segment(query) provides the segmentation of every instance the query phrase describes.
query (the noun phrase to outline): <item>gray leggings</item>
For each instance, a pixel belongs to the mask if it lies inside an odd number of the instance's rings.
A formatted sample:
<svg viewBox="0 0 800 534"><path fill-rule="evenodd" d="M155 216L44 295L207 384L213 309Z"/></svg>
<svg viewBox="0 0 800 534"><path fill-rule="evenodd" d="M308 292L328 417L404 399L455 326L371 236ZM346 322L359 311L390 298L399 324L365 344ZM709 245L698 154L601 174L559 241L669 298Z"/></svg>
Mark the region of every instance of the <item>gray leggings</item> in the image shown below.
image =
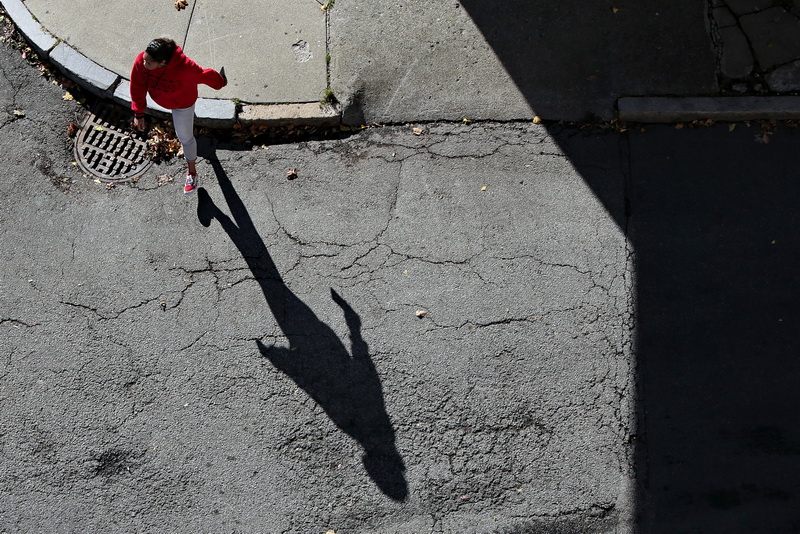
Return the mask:
<svg viewBox="0 0 800 534"><path fill-rule="evenodd" d="M195 139L193 129L195 104L187 108L177 109L172 110L173 121L176 134L183 148L184 153L184 157L187 162L194 162L197 158L197 144Z"/></svg>

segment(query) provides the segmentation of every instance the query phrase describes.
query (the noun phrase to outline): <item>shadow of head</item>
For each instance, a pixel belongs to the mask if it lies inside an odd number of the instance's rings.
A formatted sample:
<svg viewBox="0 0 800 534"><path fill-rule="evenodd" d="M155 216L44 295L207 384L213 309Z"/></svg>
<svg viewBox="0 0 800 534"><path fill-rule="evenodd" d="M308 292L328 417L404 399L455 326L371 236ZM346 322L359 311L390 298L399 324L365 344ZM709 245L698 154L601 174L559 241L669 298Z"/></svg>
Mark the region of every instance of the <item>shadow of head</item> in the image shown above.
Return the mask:
<svg viewBox="0 0 800 534"><path fill-rule="evenodd" d="M396 501L402 501L406 499L408 495L408 486L405 477L405 467L401 457L395 450L392 455L383 455L376 453L367 453L362 456L362 462L366 470L370 477L381 490L386 495Z"/></svg>

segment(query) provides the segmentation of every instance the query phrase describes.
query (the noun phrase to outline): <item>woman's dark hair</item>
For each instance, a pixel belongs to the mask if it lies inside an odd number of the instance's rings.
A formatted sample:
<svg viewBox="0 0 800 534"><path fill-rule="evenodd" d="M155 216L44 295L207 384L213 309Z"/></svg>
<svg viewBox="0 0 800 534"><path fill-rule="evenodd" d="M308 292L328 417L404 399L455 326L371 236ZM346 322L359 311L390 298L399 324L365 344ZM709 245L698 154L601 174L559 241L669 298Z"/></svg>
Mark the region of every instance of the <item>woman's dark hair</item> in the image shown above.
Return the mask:
<svg viewBox="0 0 800 534"><path fill-rule="evenodd" d="M151 41L145 50L152 59L159 63L164 61L168 62L171 58L173 53L177 48L177 44L172 39L164 38L156 38Z"/></svg>

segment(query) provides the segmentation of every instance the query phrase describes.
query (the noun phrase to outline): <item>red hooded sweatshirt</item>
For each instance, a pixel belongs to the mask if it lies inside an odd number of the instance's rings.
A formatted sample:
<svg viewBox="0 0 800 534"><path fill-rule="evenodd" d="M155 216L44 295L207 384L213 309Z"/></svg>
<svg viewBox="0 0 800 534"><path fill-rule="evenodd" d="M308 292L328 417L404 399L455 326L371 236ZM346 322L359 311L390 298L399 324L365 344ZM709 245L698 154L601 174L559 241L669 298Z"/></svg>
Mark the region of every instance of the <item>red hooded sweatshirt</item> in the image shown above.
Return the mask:
<svg viewBox="0 0 800 534"><path fill-rule="evenodd" d="M137 117L143 116L147 106L146 96L148 92L155 102L166 109L180 109L192 106L198 98L198 84L202 83L218 90L226 85L222 76L212 69L204 69L184 54L179 45L165 67L151 70L144 68L143 51L137 57L132 68L130 80L131 107Z"/></svg>

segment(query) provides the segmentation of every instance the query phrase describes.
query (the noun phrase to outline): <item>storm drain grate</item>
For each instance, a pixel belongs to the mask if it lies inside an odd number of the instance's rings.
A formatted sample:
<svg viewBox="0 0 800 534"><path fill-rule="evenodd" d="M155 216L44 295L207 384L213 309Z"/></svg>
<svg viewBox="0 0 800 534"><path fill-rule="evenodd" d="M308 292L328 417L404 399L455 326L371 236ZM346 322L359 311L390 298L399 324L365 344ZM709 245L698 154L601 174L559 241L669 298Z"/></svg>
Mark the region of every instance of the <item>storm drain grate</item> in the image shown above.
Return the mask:
<svg viewBox="0 0 800 534"><path fill-rule="evenodd" d="M153 164L146 154L147 150L146 141L132 132L129 120L129 114L108 106L103 105L93 109L79 131L75 145L75 156L80 168L106 182L120 182L129 181L139 177Z"/></svg>

